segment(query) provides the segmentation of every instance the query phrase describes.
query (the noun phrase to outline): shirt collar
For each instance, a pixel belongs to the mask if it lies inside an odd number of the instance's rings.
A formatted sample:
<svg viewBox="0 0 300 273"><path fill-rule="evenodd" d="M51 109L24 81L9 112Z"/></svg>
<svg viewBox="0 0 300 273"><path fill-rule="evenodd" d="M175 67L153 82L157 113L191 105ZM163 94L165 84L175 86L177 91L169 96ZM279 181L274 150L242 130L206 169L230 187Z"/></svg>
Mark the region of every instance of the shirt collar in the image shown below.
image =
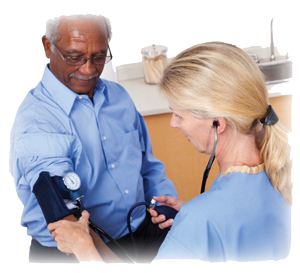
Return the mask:
<svg viewBox="0 0 300 273"><path fill-rule="evenodd" d="M79 95L77 94L60 82L50 70L47 63L45 68L41 83L42 83L43 86L51 96L55 102L59 105L66 114L69 115L73 106L74 102ZM102 92L107 100L107 93L104 82L99 78L95 87L94 93L98 92Z"/></svg>
<svg viewBox="0 0 300 273"><path fill-rule="evenodd" d="M107 89L105 84L101 78L99 76L99 78L96 84L94 91L94 97L97 91L98 92L105 94L104 95L106 100L108 100Z"/></svg>
<svg viewBox="0 0 300 273"><path fill-rule="evenodd" d="M250 167L245 165L243 166L232 166L228 167L225 171L221 173L221 177L223 177L230 173L237 172L251 174L256 174L261 172L265 170L265 164L263 163L261 164L256 166Z"/></svg>

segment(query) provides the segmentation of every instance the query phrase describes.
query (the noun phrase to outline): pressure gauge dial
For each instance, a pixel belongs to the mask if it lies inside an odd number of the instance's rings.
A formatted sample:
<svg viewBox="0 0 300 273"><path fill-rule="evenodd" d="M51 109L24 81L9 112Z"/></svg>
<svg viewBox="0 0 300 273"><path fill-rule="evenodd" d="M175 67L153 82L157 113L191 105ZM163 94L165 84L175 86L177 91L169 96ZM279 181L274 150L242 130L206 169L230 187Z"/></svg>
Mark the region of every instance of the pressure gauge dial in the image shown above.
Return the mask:
<svg viewBox="0 0 300 273"><path fill-rule="evenodd" d="M66 188L71 191L75 191L79 189L81 185L81 181L79 176L74 172L69 172L65 174L63 178L63 182Z"/></svg>

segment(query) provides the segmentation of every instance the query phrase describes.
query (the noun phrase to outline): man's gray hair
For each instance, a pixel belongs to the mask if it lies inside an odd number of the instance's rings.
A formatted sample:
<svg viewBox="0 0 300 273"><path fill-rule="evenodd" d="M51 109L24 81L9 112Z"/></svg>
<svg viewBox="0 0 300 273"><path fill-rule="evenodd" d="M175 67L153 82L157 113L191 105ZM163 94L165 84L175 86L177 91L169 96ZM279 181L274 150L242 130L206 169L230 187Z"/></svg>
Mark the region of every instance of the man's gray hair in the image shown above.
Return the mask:
<svg viewBox="0 0 300 273"><path fill-rule="evenodd" d="M54 45L59 38L59 32L58 30L62 20L91 20L95 21L100 24L99 25L103 26L103 22L105 22L105 24L107 32L108 42L111 40L112 34L111 29L111 25L109 19L101 15L96 15L89 14L85 15L73 15L67 16L63 15L59 17L52 19L51 19L46 22L46 37L51 43L51 50L54 51Z"/></svg>

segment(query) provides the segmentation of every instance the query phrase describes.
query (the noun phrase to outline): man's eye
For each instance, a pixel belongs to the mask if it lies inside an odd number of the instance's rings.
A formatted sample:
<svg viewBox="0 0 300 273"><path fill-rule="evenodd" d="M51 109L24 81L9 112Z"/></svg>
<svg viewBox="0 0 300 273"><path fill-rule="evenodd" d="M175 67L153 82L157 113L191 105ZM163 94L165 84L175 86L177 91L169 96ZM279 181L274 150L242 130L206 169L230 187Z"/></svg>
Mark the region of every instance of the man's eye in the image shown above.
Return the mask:
<svg viewBox="0 0 300 273"><path fill-rule="evenodd" d="M93 60L102 60L107 57L105 56L97 56L93 58L95 59Z"/></svg>
<svg viewBox="0 0 300 273"><path fill-rule="evenodd" d="M77 63L81 61L81 57L77 57L72 56L68 57L68 62L71 63Z"/></svg>
<svg viewBox="0 0 300 273"><path fill-rule="evenodd" d="M80 57L71 57L69 58L73 61L77 61L80 60Z"/></svg>

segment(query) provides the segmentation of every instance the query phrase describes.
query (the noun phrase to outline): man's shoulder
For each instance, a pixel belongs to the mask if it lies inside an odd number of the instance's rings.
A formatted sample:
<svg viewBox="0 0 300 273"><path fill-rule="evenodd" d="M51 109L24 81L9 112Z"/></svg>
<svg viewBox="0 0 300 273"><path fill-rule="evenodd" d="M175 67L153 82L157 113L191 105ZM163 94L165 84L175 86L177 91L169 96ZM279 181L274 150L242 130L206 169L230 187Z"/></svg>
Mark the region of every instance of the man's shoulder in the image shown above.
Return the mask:
<svg viewBox="0 0 300 273"><path fill-rule="evenodd" d="M107 102L106 106L118 105L118 107L131 109L132 111L136 111L136 108L134 102L129 94L125 88L119 84L115 82L101 79L104 84L105 84L107 92L106 94Z"/></svg>
<svg viewBox="0 0 300 273"><path fill-rule="evenodd" d="M126 97L128 97L130 100L131 98L129 94L125 88L123 86L116 82L103 79L100 80L105 84L105 85L107 89L108 93L108 95L116 94Z"/></svg>
<svg viewBox="0 0 300 273"><path fill-rule="evenodd" d="M36 110L36 108L40 102L41 93L41 89L42 87L40 82L37 86L29 91L20 105L17 112L16 117L16 118L20 118L29 119L34 117Z"/></svg>
<svg viewBox="0 0 300 273"><path fill-rule="evenodd" d="M19 107L15 117L14 128L17 129L16 133L28 132L40 127L49 126L54 126L56 132L57 130L61 131L61 118L63 112L58 105L53 102L43 91L42 83L40 82L36 87L29 91Z"/></svg>

